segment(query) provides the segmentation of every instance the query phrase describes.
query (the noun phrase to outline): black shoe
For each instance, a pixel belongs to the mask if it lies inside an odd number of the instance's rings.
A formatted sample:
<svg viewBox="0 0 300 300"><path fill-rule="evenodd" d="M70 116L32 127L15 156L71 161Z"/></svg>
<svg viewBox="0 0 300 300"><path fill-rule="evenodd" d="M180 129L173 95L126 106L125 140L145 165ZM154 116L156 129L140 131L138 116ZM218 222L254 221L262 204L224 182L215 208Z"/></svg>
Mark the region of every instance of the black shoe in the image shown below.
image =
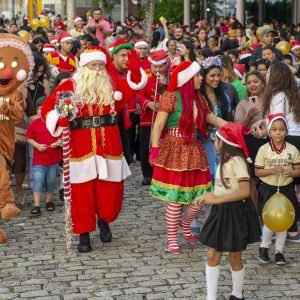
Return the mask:
<svg viewBox="0 0 300 300"><path fill-rule="evenodd" d="M59 189L59 197L60 201L64 201L64 189Z"/></svg>
<svg viewBox="0 0 300 300"><path fill-rule="evenodd" d="M142 185L150 185L151 183L151 178L145 177L142 182Z"/></svg>
<svg viewBox="0 0 300 300"><path fill-rule="evenodd" d="M105 243L108 243L112 241L112 234L110 229L109 224L102 220L98 220L97 223L100 230L100 240Z"/></svg>
<svg viewBox="0 0 300 300"><path fill-rule="evenodd" d="M244 300L245 299L243 295L243 298L237 298L236 296L232 295L229 297L229 300Z"/></svg>
<svg viewBox="0 0 300 300"><path fill-rule="evenodd" d="M264 264L270 263L270 260L268 252L269 249L268 248L260 247L259 248L259 261Z"/></svg>
<svg viewBox="0 0 300 300"><path fill-rule="evenodd" d="M90 237L89 232L81 234L80 233L79 239L79 243L77 247L78 251L81 252L88 252L92 251L92 249L90 243Z"/></svg>
<svg viewBox="0 0 300 300"><path fill-rule="evenodd" d="M279 251L278 250L275 254L275 261L276 265L285 265L286 263L286 261L284 255Z"/></svg>

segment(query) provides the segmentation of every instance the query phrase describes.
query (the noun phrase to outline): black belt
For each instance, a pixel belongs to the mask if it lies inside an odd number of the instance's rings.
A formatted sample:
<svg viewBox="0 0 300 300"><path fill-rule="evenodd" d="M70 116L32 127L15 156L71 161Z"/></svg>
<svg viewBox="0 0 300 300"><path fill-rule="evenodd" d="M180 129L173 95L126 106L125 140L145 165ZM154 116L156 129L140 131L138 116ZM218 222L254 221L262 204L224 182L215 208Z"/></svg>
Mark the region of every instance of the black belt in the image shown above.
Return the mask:
<svg viewBox="0 0 300 300"><path fill-rule="evenodd" d="M77 118L72 121L70 125L70 129L72 130L89 128L93 128L109 126L117 125L117 116L107 115L104 115L100 116L94 116L81 118Z"/></svg>

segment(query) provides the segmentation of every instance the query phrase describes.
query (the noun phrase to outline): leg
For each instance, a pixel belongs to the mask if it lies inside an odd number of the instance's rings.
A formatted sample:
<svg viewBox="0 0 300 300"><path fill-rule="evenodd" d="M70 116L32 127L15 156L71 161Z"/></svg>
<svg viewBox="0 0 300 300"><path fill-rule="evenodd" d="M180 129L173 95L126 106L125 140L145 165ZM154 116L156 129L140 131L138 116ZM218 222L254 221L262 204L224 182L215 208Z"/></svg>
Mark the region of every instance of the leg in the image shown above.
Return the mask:
<svg viewBox="0 0 300 300"><path fill-rule="evenodd" d="M183 230L184 235L186 239L190 244L194 244L198 243L198 240L193 234L190 227L192 220L198 216L200 209L201 208L197 205L193 204L189 204L184 211L181 223L181 226Z"/></svg>
<svg viewBox="0 0 300 300"><path fill-rule="evenodd" d="M238 298L239 299L243 299L243 288L244 280L245 268L243 267L242 258L242 252L230 252L229 255L229 260L231 265L232 279L233 286L232 295Z"/></svg>
<svg viewBox="0 0 300 300"><path fill-rule="evenodd" d="M261 263L269 263L270 261L268 253L269 247L270 243L271 245L271 240L273 232L265 225L263 226L262 235L262 240L261 244L259 248L259 259Z"/></svg>
<svg viewBox="0 0 300 300"><path fill-rule="evenodd" d="M31 213L35 215L39 215L40 213L40 205L41 197L45 184L47 173L47 167L39 165L32 167L32 178L31 185L33 193L34 202L34 206L32 210L31 209Z"/></svg>
<svg viewBox="0 0 300 300"><path fill-rule="evenodd" d="M53 211L55 208L53 201L53 192L55 191L57 184L57 174L59 166L60 165L57 164L47 167L47 171L46 184L45 183L46 189L46 210L49 211Z"/></svg>
<svg viewBox="0 0 300 300"><path fill-rule="evenodd" d="M124 121L124 113L125 112L121 113L118 119L118 125L121 139L123 150L123 154L129 166L130 163L130 147L129 134L129 130L125 128Z"/></svg>
<svg viewBox="0 0 300 300"><path fill-rule="evenodd" d="M22 185L24 182L25 177L25 173L15 173L16 185L16 194L19 201L21 207L23 207L25 203L25 199L24 192L22 186Z"/></svg>
<svg viewBox="0 0 300 300"><path fill-rule="evenodd" d="M207 255L206 274L206 278L207 300L216 300L217 298L217 293L218 281L220 270L220 260L222 253L212 248L209 248L208 251Z"/></svg>
<svg viewBox="0 0 300 300"><path fill-rule="evenodd" d="M6 161L2 154L0 154L0 218L5 219L10 219L16 216L20 213L20 209L15 206L14 201L13 191L12 190L9 181L10 183L9 173L8 173Z"/></svg>
<svg viewBox="0 0 300 300"><path fill-rule="evenodd" d="M286 264L286 262L285 258L283 254L283 249L287 235L287 234L286 230L285 232L277 232L276 234L275 251L275 261L277 265L282 265Z"/></svg>
<svg viewBox="0 0 300 300"><path fill-rule="evenodd" d="M166 219L168 236L168 240L167 245L168 243L167 249L169 253L174 254L179 254L180 252L178 243L177 238L177 231L179 224L180 219L182 210L182 206L183 205L170 202L167 207L166 212Z"/></svg>
<svg viewBox="0 0 300 300"><path fill-rule="evenodd" d="M256 187L257 185L257 179L255 178L251 178L250 185L251 187L250 192L250 196L257 210L258 204L258 192Z"/></svg>
<svg viewBox="0 0 300 300"><path fill-rule="evenodd" d="M149 159L149 147L150 139L151 127L147 126L142 126L140 129L140 152L141 166L144 179L142 183L143 185L147 185L151 183L151 181L153 170L151 166L148 161Z"/></svg>

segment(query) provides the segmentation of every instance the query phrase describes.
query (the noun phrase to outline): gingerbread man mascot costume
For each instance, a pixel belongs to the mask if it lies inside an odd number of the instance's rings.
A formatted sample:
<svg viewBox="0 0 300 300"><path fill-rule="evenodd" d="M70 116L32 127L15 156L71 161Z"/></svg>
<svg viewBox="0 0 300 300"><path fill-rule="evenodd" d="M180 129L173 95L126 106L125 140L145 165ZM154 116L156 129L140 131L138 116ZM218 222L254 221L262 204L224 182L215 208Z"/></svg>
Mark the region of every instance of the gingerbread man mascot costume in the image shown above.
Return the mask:
<svg viewBox="0 0 300 300"><path fill-rule="evenodd" d="M34 66L34 62L32 52L28 44L18 36L10 34L0 33L0 218L4 220L10 219L18 215L21 211L15 206L14 196L10 184L9 172L11 167L14 153L15 137L14 127L16 122L22 119L24 110L24 98L26 91L26 80ZM0 243L5 243L7 239L5 232L0 229Z"/></svg>
<svg viewBox="0 0 300 300"><path fill-rule="evenodd" d="M78 251L83 252L91 251L89 232L96 230L96 215L98 219L98 225L100 229L100 239L104 242L111 242L111 232L108 224L114 221L121 210L124 186L124 179L131 174L123 153L117 121L118 114L139 89L143 88L147 82L147 74L139 67L139 57L135 51L124 50L124 58L128 65L129 71L126 78L119 78L114 71L109 55L105 49L98 46L86 48L80 57L80 67L74 78L68 80L56 88L53 94L48 97L42 107L42 116L46 121L47 128L53 136L61 135L64 127L69 127L70 131L69 175L71 186L71 212L73 232L80 235L79 240ZM62 102L67 103L72 112L68 112L68 118L61 113Z"/></svg>

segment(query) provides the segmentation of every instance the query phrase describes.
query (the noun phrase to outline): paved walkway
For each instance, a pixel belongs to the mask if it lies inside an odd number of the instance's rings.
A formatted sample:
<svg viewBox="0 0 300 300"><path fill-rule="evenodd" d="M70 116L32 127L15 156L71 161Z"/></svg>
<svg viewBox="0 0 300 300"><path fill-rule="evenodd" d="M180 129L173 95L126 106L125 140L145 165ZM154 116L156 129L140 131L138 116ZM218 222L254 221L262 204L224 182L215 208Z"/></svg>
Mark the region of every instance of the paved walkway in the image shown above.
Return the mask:
<svg viewBox="0 0 300 300"><path fill-rule="evenodd" d="M178 256L171 256L165 253L166 232L164 215L166 204L151 198L148 194L148 188L140 185L141 177L138 165L133 163L132 170L134 175L127 180L123 211L116 222L111 225L113 236L113 243L103 244L99 239L98 232L91 233L93 252L86 254L80 254L76 251L77 237L74 236L73 250L70 255L66 254L64 234L64 212L57 199L57 210L47 213L44 208L40 218L30 217L30 207L25 208L21 215L12 221L0 223L1 228L5 229L9 237L9 243L0 246L0 299L41 299L45 300L98 299L108 300L179 299L205 299L205 264L206 250L202 245L193 246L187 245L181 233L182 254ZM289 264L281 268L273 264L261 267L257 259L257 245L250 246L243 256L246 266L245 299L300 299L300 244L287 243L285 253ZM231 291L231 272L225 257L222 262L219 291L219 299L228 299ZM27 199L33 198L28 190Z"/></svg>

